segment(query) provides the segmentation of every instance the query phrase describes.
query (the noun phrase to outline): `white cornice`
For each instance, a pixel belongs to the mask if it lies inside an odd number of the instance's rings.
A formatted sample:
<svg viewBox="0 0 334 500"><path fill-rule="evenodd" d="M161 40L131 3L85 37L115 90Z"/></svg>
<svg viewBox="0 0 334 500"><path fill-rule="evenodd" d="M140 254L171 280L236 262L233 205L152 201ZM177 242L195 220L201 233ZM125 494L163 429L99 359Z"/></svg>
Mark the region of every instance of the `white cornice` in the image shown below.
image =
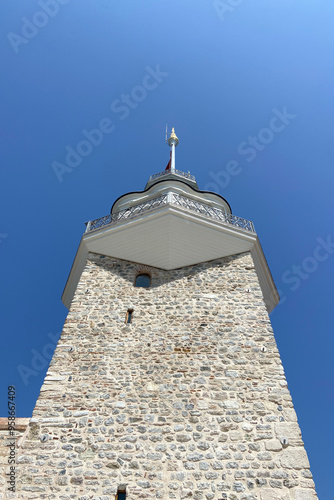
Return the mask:
<svg viewBox="0 0 334 500"><path fill-rule="evenodd" d="M144 213L130 220L124 220L84 234L78 249L62 298L65 305L69 308L87 258L88 252L114 257L167 270L175 269L231 255L236 255L244 252L251 251L264 298L269 312L277 305L279 298L275 285L256 233L252 232L189 210L183 207L167 204L151 212Z"/></svg>
<svg viewBox="0 0 334 500"><path fill-rule="evenodd" d="M147 190L140 192L134 192L123 195L114 203L112 210L113 213L123 210L139 203L143 203L162 195L166 193L175 193L186 197L198 202L215 207L224 211L229 214L231 213L230 207L225 199L215 193L200 191L185 183L176 179L162 179L154 184Z"/></svg>

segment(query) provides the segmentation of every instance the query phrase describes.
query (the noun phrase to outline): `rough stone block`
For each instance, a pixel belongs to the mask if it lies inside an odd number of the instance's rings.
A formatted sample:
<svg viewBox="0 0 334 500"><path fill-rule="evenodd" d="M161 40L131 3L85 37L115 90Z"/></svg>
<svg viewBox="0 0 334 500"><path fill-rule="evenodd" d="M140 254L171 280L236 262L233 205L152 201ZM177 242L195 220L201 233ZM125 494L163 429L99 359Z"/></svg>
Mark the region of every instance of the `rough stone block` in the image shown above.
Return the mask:
<svg viewBox="0 0 334 500"><path fill-rule="evenodd" d="M280 463L283 468L292 469L305 469L309 468L309 463L307 455L305 450L301 447L296 448L290 447L283 450L279 458Z"/></svg>
<svg viewBox="0 0 334 500"><path fill-rule="evenodd" d="M265 442L265 447L267 451L278 451L282 450L282 445L279 439L273 439Z"/></svg>
<svg viewBox="0 0 334 500"><path fill-rule="evenodd" d="M275 489L261 489L259 493L260 495L260 500L291 500L290 494L287 492L282 491Z"/></svg>
<svg viewBox="0 0 334 500"><path fill-rule="evenodd" d="M294 500L317 500L317 496L314 490L310 489L296 489L291 491L291 499Z"/></svg>

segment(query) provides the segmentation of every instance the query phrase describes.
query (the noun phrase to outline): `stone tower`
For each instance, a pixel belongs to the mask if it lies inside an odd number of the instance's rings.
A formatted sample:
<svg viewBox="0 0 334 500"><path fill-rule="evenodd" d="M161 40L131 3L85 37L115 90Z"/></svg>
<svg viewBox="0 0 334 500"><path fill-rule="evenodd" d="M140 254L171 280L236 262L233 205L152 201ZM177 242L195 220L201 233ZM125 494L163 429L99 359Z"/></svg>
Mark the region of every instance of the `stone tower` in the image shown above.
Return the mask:
<svg viewBox="0 0 334 500"><path fill-rule="evenodd" d="M171 158L166 170L150 177L144 191L127 193L116 200L109 215L88 223L73 264L62 298L69 312L26 433L22 439L18 461L19 474L18 485L19 498L101 500L169 499L218 500L317 500L307 457L268 315L278 302L279 297L253 225L250 221L234 216L227 201L218 194L199 190L194 176L175 169L175 150L178 140L173 129L169 139Z"/></svg>

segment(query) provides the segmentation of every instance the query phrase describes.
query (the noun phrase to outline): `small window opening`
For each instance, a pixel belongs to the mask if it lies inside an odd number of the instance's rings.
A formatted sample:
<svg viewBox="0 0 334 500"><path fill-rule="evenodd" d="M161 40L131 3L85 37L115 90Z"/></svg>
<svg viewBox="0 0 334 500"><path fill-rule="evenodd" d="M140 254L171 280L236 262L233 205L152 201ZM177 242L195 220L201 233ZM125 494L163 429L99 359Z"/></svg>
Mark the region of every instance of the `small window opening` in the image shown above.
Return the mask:
<svg viewBox="0 0 334 500"><path fill-rule="evenodd" d="M135 287L142 287L146 288L150 287L151 278L150 275L146 274L140 274L136 277L135 282Z"/></svg>
<svg viewBox="0 0 334 500"><path fill-rule="evenodd" d="M133 313L133 309L129 309L127 310L126 321L124 321L128 324L130 324L132 321Z"/></svg>
<svg viewBox="0 0 334 500"><path fill-rule="evenodd" d="M114 500L126 500L126 491L124 490L119 490L116 495L116 499Z"/></svg>

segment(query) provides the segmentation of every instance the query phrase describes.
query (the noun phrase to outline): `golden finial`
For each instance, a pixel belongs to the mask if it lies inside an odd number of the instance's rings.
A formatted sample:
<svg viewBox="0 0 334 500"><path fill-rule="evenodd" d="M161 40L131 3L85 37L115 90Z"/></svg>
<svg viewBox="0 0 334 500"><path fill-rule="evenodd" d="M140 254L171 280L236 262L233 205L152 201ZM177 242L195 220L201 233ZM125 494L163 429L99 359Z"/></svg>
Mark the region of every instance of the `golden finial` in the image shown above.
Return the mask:
<svg viewBox="0 0 334 500"><path fill-rule="evenodd" d="M169 139L168 140L169 147L170 146L174 143L175 147L178 145L179 141L175 133L175 130L173 126Z"/></svg>

